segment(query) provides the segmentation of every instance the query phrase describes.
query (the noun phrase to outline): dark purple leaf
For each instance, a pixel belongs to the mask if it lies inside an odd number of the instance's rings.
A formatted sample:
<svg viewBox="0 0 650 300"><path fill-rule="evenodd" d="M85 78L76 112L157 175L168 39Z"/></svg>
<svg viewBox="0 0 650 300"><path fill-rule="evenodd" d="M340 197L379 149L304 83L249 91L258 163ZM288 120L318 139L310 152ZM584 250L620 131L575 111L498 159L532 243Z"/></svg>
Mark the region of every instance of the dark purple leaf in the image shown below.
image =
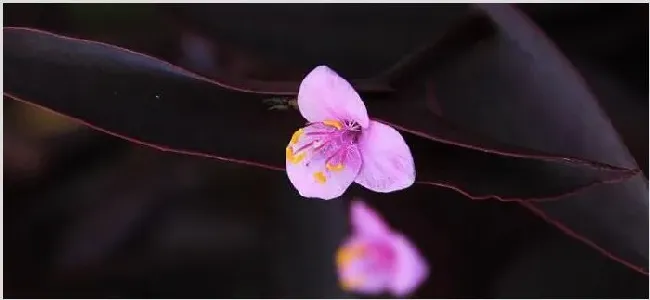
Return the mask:
<svg viewBox="0 0 650 300"><path fill-rule="evenodd" d="M68 38L28 29L7 28L5 54L7 70L11 70L6 83L8 96L42 106L88 123L98 129L163 150L236 161L281 170L285 160L276 149L282 149L291 133L304 122L296 112L271 111L262 102L265 96L251 92L245 93L222 85L153 58L104 44ZM609 167L599 172L595 170L584 171L584 166L564 162L565 158L530 154L525 151L518 153L513 150L486 147L445 126L436 126L433 114L417 115L421 111L416 102L406 102L402 105L394 105L385 99L369 102L370 111L387 112L392 109L391 121L410 112L416 122L406 123L413 126L409 131L434 139L443 143L432 143L413 138L412 148L418 163L419 181L455 188L472 197L483 198L495 196L505 199L556 197L597 183L620 180L630 175L630 171ZM567 171L563 181L547 181L551 184L541 184L548 163L538 158L561 161L552 164ZM427 130L433 128L439 131L420 134L420 123ZM505 156L520 157L514 159Z"/></svg>
<svg viewBox="0 0 650 300"><path fill-rule="evenodd" d="M582 79L568 62L536 27L514 8L504 5L483 5L482 9L493 19L497 29L494 37L484 40L455 59L454 63L440 68L432 77L436 85L435 95L444 117L463 127L490 138L510 144L573 157L578 157L631 169L638 168L625 146ZM634 179L626 182L602 186L581 192L557 202L537 203L526 203L525 206L571 235L595 247L602 253L646 274L648 262L648 195L647 180L640 174ZM551 170L555 174L564 174L559 170Z"/></svg>
<svg viewBox="0 0 650 300"><path fill-rule="evenodd" d="M277 132L289 134L304 123L298 118L287 118L287 114L279 114L269 110L262 100L265 96L252 93L243 93L222 87L194 74L153 58L108 45L66 38L28 29L4 29L13 46L4 53L8 61L7 68L12 75L4 94L13 98L24 99L74 118L79 118L83 122L91 122L102 130L107 130L149 143L165 151L167 146L182 151L200 151L204 153L222 155L246 160L267 162L280 162L273 149L283 149L286 137L265 133L268 123L278 127ZM270 145L269 151L260 151L262 145ZM277 163L273 168L281 169L281 164ZM64 88L63 81L72 84Z"/></svg>

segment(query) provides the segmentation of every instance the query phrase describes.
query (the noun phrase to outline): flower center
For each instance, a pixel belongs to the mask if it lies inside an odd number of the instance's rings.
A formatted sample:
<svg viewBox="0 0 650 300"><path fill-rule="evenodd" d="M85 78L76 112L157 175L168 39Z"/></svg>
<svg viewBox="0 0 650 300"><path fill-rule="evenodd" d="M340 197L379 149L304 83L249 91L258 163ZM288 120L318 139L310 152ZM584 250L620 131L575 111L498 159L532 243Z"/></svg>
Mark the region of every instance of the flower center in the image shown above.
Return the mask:
<svg viewBox="0 0 650 300"><path fill-rule="evenodd" d="M286 158L289 163L294 164L305 163L307 167L313 162L320 161L319 164L324 162L324 169L313 172L312 176L315 182L323 184L327 182L328 175L333 172L338 172L344 170L350 146L356 145L362 128L355 122L351 121L326 120L322 122L310 123L305 127L300 129L293 134L290 142L286 149Z"/></svg>

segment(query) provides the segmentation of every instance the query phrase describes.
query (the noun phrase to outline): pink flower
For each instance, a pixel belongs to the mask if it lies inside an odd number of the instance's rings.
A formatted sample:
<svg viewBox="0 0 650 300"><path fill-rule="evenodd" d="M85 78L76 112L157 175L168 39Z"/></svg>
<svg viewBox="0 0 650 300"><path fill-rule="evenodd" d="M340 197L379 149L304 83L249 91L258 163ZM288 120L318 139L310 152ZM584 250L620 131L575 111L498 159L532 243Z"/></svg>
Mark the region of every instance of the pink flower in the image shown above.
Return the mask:
<svg viewBox="0 0 650 300"><path fill-rule="evenodd" d="M327 67L319 66L310 72L301 83L298 98L299 111L309 123L294 133L286 149L286 168L289 179L303 197L318 198L328 200L341 196L350 185L355 182L373 191L386 193L406 188L413 184L415 179L415 170L412 156L400 133L387 125L369 119L364 103L349 83Z"/></svg>
<svg viewBox="0 0 650 300"><path fill-rule="evenodd" d="M375 212L361 202L353 200L351 210L351 218L353 230L352 234L339 249L337 255L337 266L340 282L343 289L354 292L366 294L379 294L388 292L398 297L403 297L413 292L428 276L428 265L418 252L417 248L401 234L392 231Z"/></svg>

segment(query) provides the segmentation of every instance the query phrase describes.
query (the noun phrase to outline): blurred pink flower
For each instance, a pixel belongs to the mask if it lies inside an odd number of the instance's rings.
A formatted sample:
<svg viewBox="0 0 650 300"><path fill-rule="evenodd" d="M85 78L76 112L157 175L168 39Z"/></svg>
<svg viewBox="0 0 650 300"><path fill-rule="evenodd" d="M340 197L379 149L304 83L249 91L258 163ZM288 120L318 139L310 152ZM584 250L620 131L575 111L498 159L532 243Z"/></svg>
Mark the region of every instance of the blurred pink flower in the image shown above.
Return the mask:
<svg viewBox="0 0 650 300"><path fill-rule="evenodd" d="M343 289L361 294L380 294L386 292L390 293L397 297L403 297L412 293L427 278L429 271L428 265L415 246L404 236L391 230L375 212L360 201L352 201L351 211L352 234L339 249L337 255L337 265L339 280Z"/></svg>
<svg viewBox="0 0 650 300"><path fill-rule="evenodd" d="M300 113L309 122L307 126L295 132L286 148L286 168L289 179L303 197L317 198L328 200L341 196L350 185L355 182L373 191L386 193L406 188L413 184L415 179L415 169L412 155L400 133L387 125L369 119L364 103L350 84L326 66L318 66L304 78L299 88L298 103Z"/></svg>

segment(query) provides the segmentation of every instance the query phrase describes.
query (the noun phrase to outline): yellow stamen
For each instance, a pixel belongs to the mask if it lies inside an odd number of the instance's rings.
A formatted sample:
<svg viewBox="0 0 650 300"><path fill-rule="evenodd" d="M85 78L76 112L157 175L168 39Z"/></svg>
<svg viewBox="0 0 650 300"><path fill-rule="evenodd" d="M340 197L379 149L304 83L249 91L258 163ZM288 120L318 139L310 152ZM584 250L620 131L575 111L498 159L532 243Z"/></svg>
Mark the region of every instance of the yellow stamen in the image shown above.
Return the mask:
<svg viewBox="0 0 650 300"><path fill-rule="evenodd" d="M290 161L294 164L297 164L301 162L305 157L305 153L303 152L302 152L295 156L294 156L292 161Z"/></svg>
<svg viewBox="0 0 650 300"><path fill-rule="evenodd" d="M340 282L340 287L344 290L350 290L354 288L358 287L364 284L365 280L361 277L351 277L353 278L347 277L349 278L341 278L339 284Z"/></svg>
<svg viewBox="0 0 650 300"><path fill-rule="evenodd" d="M326 168L331 171L339 171L344 169L344 165L341 163L340 163L336 165L331 165L330 163L326 163Z"/></svg>
<svg viewBox="0 0 650 300"><path fill-rule="evenodd" d="M292 146L287 146L289 147L286 147L285 153L286 159L290 161L293 160L294 156L293 151L291 147Z"/></svg>
<svg viewBox="0 0 650 300"><path fill-rule="evenodd" d="M339 130L341 130L343 127L341 123L339 121L335 120L326 120L322 122L324 123L323 124L337 128Z"/></svg>
<svg viewBox="0 0 650 300"><path fill-rule="evenodd" d="M285 154L286 158L290 163L295 164L296 164L302 161L305 157L305 153L303 152L300 153L296 155L294 154L292 149L291 146L288 146L285 150Z"/></svg>
<svg viewBox="0 0 650 300"><path fill-rule="evenodd" d="M304 129L300 129L296 131L292 135L290 143L292 145L296 144L299 140L299 139L302 135L304 131L302 130Z"/></svg>
<svg viewBox="0 0 650 300"><path fill-rule="evenodd" d="M340 247L337 252L336 262L339 269L344 270L348 268L351 263L360 258L364 256L366 252L366 247L362 244L353 244L346 246ZM362 276L357 275L353 276L348 276L340 277L339 283L342 289L349 290L360 286L364 284L365 280Z"/></svg>
<svg viewBox="0 0 650 300"><path fill-rule="evenodd" d="M316 172L313 175L314 178L318 183L323 184L327 181L327 178L326 178L324 173L320 171Z"/></svg>
<svg viewBox="0 0 650 300"><path fill-rule="evenodd" d="M365 255L366 248L362 245L353 245L339 248L337 252L337 265L339 268L343 268L350 264L353 261Z"/></svg>

